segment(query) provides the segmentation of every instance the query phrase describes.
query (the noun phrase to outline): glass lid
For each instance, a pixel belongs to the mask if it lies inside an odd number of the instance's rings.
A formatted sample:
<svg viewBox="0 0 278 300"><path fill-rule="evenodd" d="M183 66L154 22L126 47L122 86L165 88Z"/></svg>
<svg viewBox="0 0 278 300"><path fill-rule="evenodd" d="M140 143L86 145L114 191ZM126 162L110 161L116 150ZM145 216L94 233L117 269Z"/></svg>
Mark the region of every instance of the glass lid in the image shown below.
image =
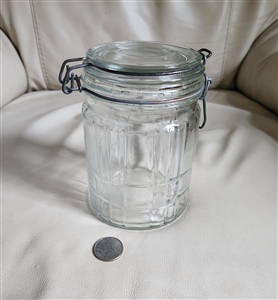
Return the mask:
<svg viewBox="0 0 278 300"><path fill-rule="evenodd" d="M88 50L86 54L87 58L91 62L96 66L107 70L130 73L147 73L145 74L172 72L191 71L200 65L202 60L202 55L194 49L154 42L130 41L121 41L119 42L113 42L101 44L93 47Z"/></svg>

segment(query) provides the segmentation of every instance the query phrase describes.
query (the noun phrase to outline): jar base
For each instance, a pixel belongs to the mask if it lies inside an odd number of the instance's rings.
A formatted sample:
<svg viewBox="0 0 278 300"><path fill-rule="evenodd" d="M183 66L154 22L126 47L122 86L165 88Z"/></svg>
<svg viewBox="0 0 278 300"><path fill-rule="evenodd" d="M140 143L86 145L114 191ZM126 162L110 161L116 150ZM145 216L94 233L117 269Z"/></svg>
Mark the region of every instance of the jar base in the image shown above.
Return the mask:
<svg viewBox="0 0 278 300"><path fill-rule="evenodd" d="M188 192L186 196L186 201L182 201L183 205L179 205L179 210L177 203L172 203L177 206L176 213L171 215L172 216L167 217L167 213L163 218L154 214L149 210L148 214L149 221L147 222L141 221L143 222L138 222L122 221L118 221L115 219L107 217L99 212L92 203L94 203L96 199L93 195L89 195L88 200L90 208L95 216L100 220L105 223L111 226L128 230L148 230L160 228L171 224L181 216L186 210L188 206ZM108 208L106 203L106 212L110 212L112 211L110 207ZM134 211L130 211L131 215ZM130 213L127 210L126 214ZM129 221L131 216L128 216ZM165 212L165 207L163 209Z"/></svg>

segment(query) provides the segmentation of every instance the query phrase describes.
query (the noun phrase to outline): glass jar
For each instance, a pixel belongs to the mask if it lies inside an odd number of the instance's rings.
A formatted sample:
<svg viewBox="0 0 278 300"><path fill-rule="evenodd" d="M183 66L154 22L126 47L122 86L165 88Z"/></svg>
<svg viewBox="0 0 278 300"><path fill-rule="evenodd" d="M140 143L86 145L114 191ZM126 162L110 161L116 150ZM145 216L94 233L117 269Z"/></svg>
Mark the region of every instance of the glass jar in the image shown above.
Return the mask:
<svg viewBox="0 0 278 300"><path fill-rule="evenodd" d="M205 63L211 52L205 49L195 50L171 45L151 42L133 42L125 41L98 45L89 49L85 58L74 59L65 61L60 72L60 79L65 93L70 93L74 90L85 91L86 97L83 107L83 115L88 176L88 191L90 207L99 218L109 224L128 229L146 229L165 225L180 216L187 206L193 159L199 125L200 113L199 98L205 106L205 95L211 80L205 75ZM82 64L68 68L64 79L61 78L66 63L82 59ZM79 77L73 74L73 70L83 66L83 74ZM71 86L66 86L69 81ZM208 52L207 56L202 52Z"/></svg>

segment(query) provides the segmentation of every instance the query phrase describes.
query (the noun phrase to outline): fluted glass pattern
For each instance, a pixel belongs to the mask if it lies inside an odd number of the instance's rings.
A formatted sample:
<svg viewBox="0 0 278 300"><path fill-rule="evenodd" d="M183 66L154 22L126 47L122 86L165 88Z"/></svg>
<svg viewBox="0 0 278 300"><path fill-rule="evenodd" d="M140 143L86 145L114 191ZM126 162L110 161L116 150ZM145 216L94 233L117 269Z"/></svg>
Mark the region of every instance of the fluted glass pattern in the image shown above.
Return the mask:
<svg viewBox="0 0 278 300"><path fill-rule="evenodd" d="M83 107L83 117L85 133L86 154L88 170L89 202L91 208L99 218L116 226L133 229L145 229L165 225L179 216L185 209L187 205L193 158L196 142L200 111L197 101L183 101L174 104L160 105L134 105L105 101L88 94Z"/></svg>

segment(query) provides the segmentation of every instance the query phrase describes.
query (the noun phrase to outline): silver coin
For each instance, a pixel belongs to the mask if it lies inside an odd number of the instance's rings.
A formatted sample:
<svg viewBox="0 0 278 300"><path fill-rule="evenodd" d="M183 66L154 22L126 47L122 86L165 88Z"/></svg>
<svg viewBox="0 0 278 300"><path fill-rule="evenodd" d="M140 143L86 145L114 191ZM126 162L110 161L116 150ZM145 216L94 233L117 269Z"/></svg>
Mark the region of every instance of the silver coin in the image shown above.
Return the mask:
<svg viewBox="0 0 278 300"><path fill-rule="evenodd" d="M94 244L93 248L93 252L96 257L97 258L103 261L113 261L119 258L121 255L123 251L123 246L122 242L118 239L114 237L105 237L100 239Z"/></svg>

